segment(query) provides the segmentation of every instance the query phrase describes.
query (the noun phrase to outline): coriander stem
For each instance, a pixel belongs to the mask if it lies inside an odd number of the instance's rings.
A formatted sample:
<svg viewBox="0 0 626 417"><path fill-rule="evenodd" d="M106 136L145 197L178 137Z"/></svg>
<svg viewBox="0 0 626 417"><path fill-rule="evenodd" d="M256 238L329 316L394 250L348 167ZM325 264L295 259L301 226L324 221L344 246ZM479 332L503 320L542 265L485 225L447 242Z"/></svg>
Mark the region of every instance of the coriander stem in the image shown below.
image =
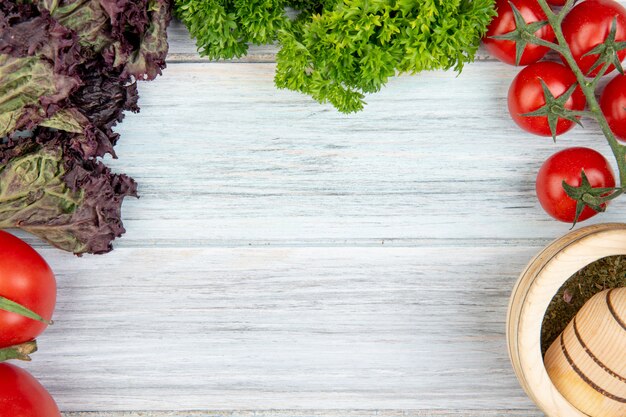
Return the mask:
<svg viewBox="0 0 626 417"><path fill-rule="evenodd" d="M590 112L594 117L598 123L616 159L619 171L620 187L626 187L626 147L619 143L611 130L605 117L595 96L595 88L597 84L596 80L589 82L576 62L564 36L561 26L561 22L574 5L574 0L567 0L566 4L558 14L554 13L548 4L546 0L538 0L539 5L542 7L555 34L558 44L561 48L560 53L576 76L579 85L586 98ZM606 72L608 66L606 65L602 68L601 73Z"/></svg>

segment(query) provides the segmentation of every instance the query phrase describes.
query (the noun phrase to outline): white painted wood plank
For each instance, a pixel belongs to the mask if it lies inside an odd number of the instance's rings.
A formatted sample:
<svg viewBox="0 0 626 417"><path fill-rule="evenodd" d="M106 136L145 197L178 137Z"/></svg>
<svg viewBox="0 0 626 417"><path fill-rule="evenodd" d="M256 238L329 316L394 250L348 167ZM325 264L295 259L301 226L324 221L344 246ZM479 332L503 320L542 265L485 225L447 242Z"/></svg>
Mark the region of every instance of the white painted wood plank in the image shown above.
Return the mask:
<svg viewBox="0 0 626 417"><path fill-rule="evenodd" d="M147 412L143 411L135 412L90 412L64 413L64 417L538 417L544 415L537 412L518 410L458 410L454 411L442 410L378 410L374 411L354 410L272 410L250 411L230 410L228 411L205 411L195 412L191 411L173 412Z"/></svg>
<svg viewBox="0 0 626 417"><path fill-rule="evenodd" d="M120 160L110 162L116 170L129 173L139 181L142 199L125 202L124 217L128 232L117 247L266 244L380 244L429 244L438 239L479 239L483 240L538 239L545 242L569 230L569 225L555 222L544 213L535 198L534 179L541 162L554 152L568 146L592 146L610 157L609 149L594 123L586 120L586 129L577 128L554 144L550 139L528 135L513 124L506 109L506 92L516 69L496 63L487 62L469 66L461 77L439 72L393 79L387 88L368 99L369 105L362 113L346 116L296 93L276 90L272 83L273 64L173 64L159 81L141 85L143 113L129 116L119 129L123 137L117 150ZM592 221L621 221L625 202L618 199L605 215L598 216Z"/></svg>
<svg viewBox="0 0 626 417"><path fill-rule="evenodd" d="M59 301L54 325L40 340L41 350L28 368L48 387L64 411L291 409L532 409L511 371L505 348L504 324L507 299L516 276L537 247L495 248L310 248L254 248L120 249L107 256L76 258L51 249L42 251L59 277Z"/></svg>

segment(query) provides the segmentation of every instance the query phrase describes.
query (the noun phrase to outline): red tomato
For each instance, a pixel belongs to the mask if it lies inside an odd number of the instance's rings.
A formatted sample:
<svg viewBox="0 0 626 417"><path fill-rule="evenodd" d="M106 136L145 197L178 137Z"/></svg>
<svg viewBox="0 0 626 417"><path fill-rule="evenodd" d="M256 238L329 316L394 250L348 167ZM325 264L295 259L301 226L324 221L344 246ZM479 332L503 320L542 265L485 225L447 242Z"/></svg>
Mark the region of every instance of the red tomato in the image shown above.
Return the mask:
<svg viewBox="0 0 626 417"><path fill-rule="evenodd" d="M47 320L51 319L56 301L56 283L55 278L50 268L43 258L32 248L27 244L13 235L0 231L0 295L33 311ZM35 338L45 330L47 324L10 312L0 310L0 348L14 345L29 341Z"/></svg>
<svg viewBox="0 0 626 417"><path fill-rule="evenodd" d="M606 40L609 34L613 20L617 16L617 24L616 41L626 41L626 9L617 2L610 0L587 0L576 5L565 18L562 24L562 29L566 40L577 63L583 72L589 76L596 76L600 70L601 66L589 72L590 69L598 59L598 55L582 56ZM626 58L626 49L618 52L620 61ZM611 65L606 73L612 72L616 68Z"/></svg>
<svg viewBox="0 0 626 417"><path fill-rule="evenodd" d="M496 0L496 7L498 14L489 25L486 35L483 41L489 53L501 61L515 66L516 54L516 42L509 40L504 40L492 39L491 36L503 35L516 29L513 12L508 0ZM512 2L516 8L520 11L526 23L529 23L546 20L546 15L538 4L536 0L513 0ZM536 62L546 55L548 48L536 45L528 44L525 48L522 57L520 61L520 65L527 65L531 63ZM554 41L555 37L553 30L549 26L545 26L539 30L534 34L537 36L548 41Z"/></svg>
<svg viewBox="0 0 626 417"><path fill-rule="evenodd" d="M60 417L60 412L54 400L46 390L32 375L16 366L5 363L0 363L0 415L4 417Z"/></svg>
<svg viewBox="0 0 626 417"><path fill-rule="evenodd" d="M556 6L564 6L567 0L548 0L547 2L551 5Z"/></svg>
<svg viewBox="0 0 626 417"><path fill-rule="evenodd" d="M544 81L555 98L559 97L569 89L576 81L576 77L572 71L559 63L546 61L529 65L518 74L511 84L508 95L508 107L512 118L521 128L531 133L542 136L552 136L547 117L543 116L533 117L520 115L537 110L546 104L545 97L540 80ZM566 102L564 107L571 110L584 110L586 101L581 89L577 88L572 95ZM558 118L556 133L561 134L569 130L574 126L574 122L564 119Z"/></svg>
<svg viewBox="0 0 626 417"><path fill-rule="evenodd" d="M577 187L581 185L581 173L583 169L592 187L616 187L613 172L607 160L599 153L592 149L581 147L572 147L556 153L546 160L540 169L536 181L536 194L543 209L550 215L556 219L565 222L571 223L575 220L576 206L577 202L567 195L562 185L562 180L572 186ZM593 209L586 206L577 221L583 221L597 214Z"/></svg>
<svg viewBox="0 0 626 417"><path fill-rule="evenodd" d="M626 76L618 75L608 83L603 92L600 101L601 108L613 132L617 138L626 141Z"/></svg>

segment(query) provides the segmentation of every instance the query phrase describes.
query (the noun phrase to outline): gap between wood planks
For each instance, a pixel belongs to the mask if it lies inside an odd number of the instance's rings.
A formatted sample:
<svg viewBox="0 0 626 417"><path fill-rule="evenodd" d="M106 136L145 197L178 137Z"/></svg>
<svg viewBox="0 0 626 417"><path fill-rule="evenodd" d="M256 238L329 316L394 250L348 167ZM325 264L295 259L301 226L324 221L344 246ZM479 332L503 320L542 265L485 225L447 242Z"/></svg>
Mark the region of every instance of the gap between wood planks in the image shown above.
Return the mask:
<svg viewBox="0 0 626 417"><path fill-rule="evenodd" d="M167 57L166 62L169 64L206 63L224 64L241 63L248 63L252 64L265 63L275 63L278 50L278 46L267 46L262 48L251 45L248 54L240 58L215 61L208 58L201 57L196 53L184 53L170 52ZM480 52L476 55L475 62L493 62L497 60L489 56L481 47Z"/></svg>
<svg viewBox="0 0 626 417"><path fill-rule="evenodd" d="M554 239L548 238L524 238L512 239L490 238L463 238L453 239L445 238L439 239L423 238L372 238L356 239L352 238L340 239L288 239L248 240L242 239L232 240L202 239L187 239L155 241L148 244L143 239L134 239L126 235L114 242L114 248L129 248L135 249L148 248L241 248L245 247L256 248L270 247L275 248L299 248L303 247L334 248L390 247L397 248L419 248L446 247L463 248L468 247L472 248L479 247L544 247ZM35 248L42 249L50 248L48 244L33 236L12 228L11 232Z"/></svg>
<svg viewBox="0 0 626 417"><path fill-rule="evenodd" d="M543 415L538 411L518 410L258 410L221 410L219 411L163 411L159 412L149 411L137 411L106 413L98 412L81 412L63 413L63 417L539 417Z"/></svg>

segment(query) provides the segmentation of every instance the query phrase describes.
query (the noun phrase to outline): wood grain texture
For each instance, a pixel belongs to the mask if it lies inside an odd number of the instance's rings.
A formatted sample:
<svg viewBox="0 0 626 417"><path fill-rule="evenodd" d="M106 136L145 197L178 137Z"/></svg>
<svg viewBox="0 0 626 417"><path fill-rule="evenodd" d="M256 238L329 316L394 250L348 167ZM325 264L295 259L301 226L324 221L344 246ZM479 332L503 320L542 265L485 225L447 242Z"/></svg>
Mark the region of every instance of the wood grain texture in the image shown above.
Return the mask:
<svg viewBox="0 0 626 417"><path fill-rule="evenodd" d="M184 411L180 412L172 411L164 412L144 411L122 412L88 412L64 413L63 417L539 417L540 413L523 410L416 410L328 410L304 410L295 409L291 410L266 410L254 411L250 410L222 411Z"/></svg>
<svg viewBox="0 0 626 417"><path fill-rule="evenodd" d="M117 151L121 159L111 165L140 179L141 201L130 201L125 208L129 233L120 245L172 242L183 237L183 246L192 241L211 244L291 242L295 244L395 244L431 244L441 239L476 239L500 242L509 239L530 239L547 241L567 231L570 226L556 222L544 214L536 200L533 182L541 162L555 151L574 145L594 147L609 157L610 151L594 122L584 121L588 129L577 129L563 136L556 145L549 139L525 134L512 122L506 108L506 91L517 70L492 61L469 66L460 78L451 73L434 72L415 77L397 77L386 89L370 98L364 112L346 117L297 93L275 90L272 81L274 64L191 64L171 65L165 77L154 83L142 85L143 114L130 116L120 130L124 136ZM591 221L620 220L623 203L618 200L609 212Z"/></svg>
<svg viewBox="0 0 626 417"><path fill-rule="evenodd" d="M534 193L534 179L541 162L555 151L574 145L594 147L609 157L609 149L594 123L585 119L586 129L576 129L554 144L550 139L526 135L511 121L506 108L506 92L516 69L493 62L470 65L460 78L451 73L434 72L414 77L396 77L381 93L371 96L364 112L346 117L297 93L276 90L272 84L273 64L171 64L163 78L141 85L142 113L129 116L119 128L123 138L116 150L121 159L109 162L114 169L128 173L140 181L141 200L128 200L124 206L124 219L128 232L116 247L172 246L309 245L371 245L431 246L448 239L462 245L544 244L570 228L551 219L541 210ZM617 200L607 213L588 222L622 220L623 201Z"/></svg>
<svg viewBox="0 0 626 417"><path fill-rule="evenodd" d="M545 367L551 380L557 389L577 410L581 410L585 416L597 417L626 415L626 330L626 311L626 288L617 288L610 290L606 290L592 297L581 309L560 336L546 352Z"/></svg>
<svg viewBox="0 0 626 417"><path fill-rule="evenodd" d="M529 395L544 411L548 417L584 417L588 416L564 397L558 389L546 369L546 365L550 363L552 354L545 356L545 364L541 349L541 326L545 312L556 292L573 274L595 261L607 257L626 253L626 225L622 223L597 225L582 228L567 234L552 243L535 256L522 273L514 288L507 319L507 340L513 366L521 384ZM617 349L615 356L618 363L623 363L624 352ZM598 415L622 415L606 412ZM582 393L577 394L582 397Z"/></svg>
<svg viewBox="0 0 626 417"><path fill-rule="evenodd" d="M55 317L56 323L40 341L41 352L29 367L52 392L65 410L163 410L319 408L408 409L518 409L530 407L509 366L503 334L506 300L517 273L536 248L403 248L399 247L201 248L120 248L108 256L76 258L51 249L42 251L59 277L59 310Z"/></svg>
<svg viewBox="0 0 626 417"><path fill-rule="evenodd" d="M56 251L25 235L51 263L59 278L58 322L41 338L36 360L27 367L49 388L68 417L187 416L394 416L533 417L540 415L518 385L508 360L504 334L507 299L520 270L543 245L570 228L547 218L535 200L533 180L542 160L557 150L573 144L592 147L611 155L594 122L565 136L557 143L523 133L511 122L506 110L506 90L517 70L487 59L467 67L462 76L438 72L394 78L382 92L369 98L366 111L347 117L302 95L273 88L273 48L256 50L244 63L209 63L199 59L181 27L174 25L169 69L157 81L140 85L142 113L128 116L120 130L119 160L107 161L115 170L129 173L139 181L141 198L124 203L124 219L128 231L108 256L76 258ZM591 222L623 220L624 202L616 201L607 214Z"/></svg>

